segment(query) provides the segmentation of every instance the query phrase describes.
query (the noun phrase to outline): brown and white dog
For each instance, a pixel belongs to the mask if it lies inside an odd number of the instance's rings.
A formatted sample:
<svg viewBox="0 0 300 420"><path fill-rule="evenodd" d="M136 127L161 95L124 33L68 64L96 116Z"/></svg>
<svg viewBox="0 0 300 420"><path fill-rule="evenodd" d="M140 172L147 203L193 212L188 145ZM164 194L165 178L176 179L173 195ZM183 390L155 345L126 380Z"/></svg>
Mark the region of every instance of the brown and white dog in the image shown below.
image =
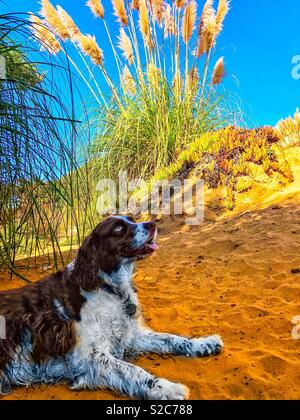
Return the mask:
<svg viewBox="0 0 300 420"><path fill-rule="evenodd" d="M132 282L132 275L135 261L152 253L157 248L155 241L157 232L154 222L136 223L129 217L113 216L98 225L81 246L75 259L67 268L36 283L16 290L0 293L0 314L6 320L6 339L0 339L0 394L8 393L12 387L44 383L52 384L62 381L68 382L73 389L93 389L106 388L134 398L151 399L184 399L188 397L188 390L185 386L156 377L139 367L125 361L128 357L132 357L145 353L172 354L192 357L211 356L220 352L224 344L219 336L191 339L169 334L155 333L144 326L136 292Z"/></svg>

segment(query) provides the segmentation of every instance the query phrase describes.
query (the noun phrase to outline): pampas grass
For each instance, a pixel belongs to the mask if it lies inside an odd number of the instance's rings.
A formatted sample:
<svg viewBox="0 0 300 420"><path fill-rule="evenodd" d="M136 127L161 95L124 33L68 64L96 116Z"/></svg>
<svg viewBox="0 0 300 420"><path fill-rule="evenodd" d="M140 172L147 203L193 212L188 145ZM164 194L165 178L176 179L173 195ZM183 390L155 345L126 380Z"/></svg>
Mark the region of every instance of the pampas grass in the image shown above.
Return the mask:
<svg viewBox="0 0 300 420"><path fill-rule="evenodd" d="M133 78L127 65L125 65L122 75L121 80L122 85L126 93L130 95L130 96L134 96L136 93L136 84L134 78Z"/></svg>
<svg viewBox="0 0 300 420"><path fill-rule="evenodd" d="M69 38L70 37L69 33L61 21L56 9L54 7L50 2L49 0L41 0L41 13L44 18L51 27L56 34L63 40L65 40Z"/></svg>
<svg viewBox="0 0 300 420"><path fill-rule="evenodd" d="M62 23L68 32L69 35L72 40L76 35L80 34L80 30L79 29L71 17L61 6L57 6L57 12Z"/></svg>
<svg viewBox="0 0 300 420"><path fill-rule="evenodd" d="M204 6L200 21L199 30L198 40L198 44L196 52L196 56L200 58L202 54L209 52L212 47L213 41L214 36L216 32L216 13L213 7L213 0L207 0Z"/></svg>
<svg viewBox="0 0 300 420"><path fill-rule="evenodd" d="M222 56L217 62L213 70L212 80L212 84L215 85L217 85L221 83L222 82L225 75L225 72L224 59Z"/></svg>
<svg viewBox="0 0 300 420"><path fill-rule="evenodd" d="M205 53L209 53L211 49L215 46L216 40L218 36L221 32L223 28L223 24L226 16L229 10L229 0L219 0L217 12L213 7L213 0L207 0L204 6L200 22L198 47L196 53L198 57Z"/></svg>
<svg viewBox="0 0 300 420"><path fill-rule="evenodd" d="M147 69L147 76L150 86L155 90L159 89L160 79L161 81L161 76L160 71L153 62L152 62L148 64Z"/></svg>
<svg viewBox="0 0 300 420"><path fill-rule="evenodd" d="M155 20L161 25L163 20L164 7L164 3L163 0L150 0L150 2L151 10Z"/></svg>
<svg viewBox="0 0 300 420"><path fill-rule="evenodd" d="M164 38L166 38L172 35L175 35L176 31L177 31L175 18L173 14L171 6L168 3L165 8L163 18L164 16Z"/></svg>
<svg viewBox="0 0 300 420"><path fill-rule="evenodd" d="M84 54L85 54L90 57L94 64L98 65L102 65L103 61L103 53L99 46L98 45L94 36L90 35L85 35L81 34L76 36L76 42Z"/></svg>
<svg viewBox="0 0 300 420"><path fill-rule="evenodd" d="M118 37L118 41L119 41L117 46L122 50L123 56L128 62L130 64L132 64L134 59L134 57L132 45L131 41L129 37L126 33L123 27L120 28L120 33Z"/></svg>
<svg viewBox="0 0 300 420"><path fill-rule="evenodd" d="M218 11L217 9L216 20L216 37L219 35L223 28L223 23L227 14L228 14L229 10L229 4L230 4L229 0L219 0Z"/></svg>
<svg viewBox="0 0 300 420"><path fill-rule="evenodd" d="M135 65L135 71L131 73L133 78L138 78L137 86L141 89L145 88L148 77L143 74L151 63L157 65L162 78L161 82L173 82L173 92L177 103L184 99L183 87L186 86L185 94L191 93L191 70L195 65L195 58L191 56L191 45L196 45L195 56L199 59L205 54L203 77L199 76L199 82L202 87L201 104L204 98L208 72L211 60L212 51L216 44L216 38L222 29L224 20L229 8L229 0L219 0L218 9L214 9L212 0L206 0L199 23L199 29L198 36L194 36L197 19L197 4L196 0L181 1L145 0L132 0L131 7L123 0L111 0L114 12L121 26L119 33L115 41L104 17L104 10L101 0L90 0L86 3L95 16L102 20L112 49L120 80L124 72L123 58L130 65ZM73 43L79 46L81 51L92 59L93 63L99 66L104 79L109 87L119 106L123 106L113 79L103 64L103 51L92 35L82 35L72 19L59 5L57 14L49 0L42 0L42 8L41 13L46 16L48 24L54 28L59 25L57 19L72 38ZM84 64L88 71L102 99L104 98L100 85L84 60ZM169 45L160 45L160 31L163 38L168 39ZM216 72L221 70L219 61L219 67L214 70L213 82L218 81ZM167 75L167 61L171 66L171 74ZM141 45L145 46L145 52L141 52ZM140 34L142 36L143 44L139 42ZM136 22L140 30L138 35ZM123 26L129 26L126 32ZM139 11L133 14L132 9ZM116 47L121 50L121 54L117 51ZM180 32L182 36L183 46L181 41ZM141 60L145 60L144 65Z"/></svg>
<svg viewBox="0 0 300 420"><path fill-rule="evenodd" d="M117 17L121 24L125 25L126 27L128 24L128 19L125 7L124 0L112 0L114 11L115 16Z"/></svg>
<svg viewBox="0 0 300 420"><path fill-rule="evenodd" d="M149 17L148 6L147 8L146 0L140 0L139 15L139 24L140 30L144 40L145 45L149 48L152 49L153 45L151 29Z"/></svg>
<svg viewBox="0 0 300 420"><path fill-rule="evenodd" d="M187 5L184 11L183 17L182 20L182 34L184 42L187 44L191 38L194 30L196 21L197 5L195 0L191 0Z"/></svg>
<svg viewBox="0 0 300 420"><path fill-rule="evenodd" d="M90 0L87 5L100 20L99 25L103 25L109 42L103 41L98 45L94 37L89 35L76 34L70 41L77 46L84 66L88 74L85 79L98 103L104 104L99 113L99 127L92 150L99 165L96 169L97 176L116 178L119 170L129 170L130 175L137 177L147 177L154 173L161 165L166 165L199 134L221 126L228 117L228 112L221 110L221 99L214 88L214 83L220 83L223 77L222 70L223 61L220 59L208 83L208 76L211 65L211 58L216 39L228 10L228 1L220 0L218 10L213 9L213 0L206 0L201 18L197 17L197 0L191 0L111 0L114 15L118 17L119 29L116 35L111 29L108 18L103 19L102 1ZM102 46L110 45L116 63L111 69L103 60ZM90 68L90 63L85 59L85 55L91 58L97 68ZM78 66L78 60L72 63ZM193 53L196 47L196 58Z"/></svg>
<svg viewBox="0 0 300 420"><path fill-rule="evenodd" d="M176 0L176 5L178 9L183 8L184 4L185 6L185 1L187 0Z"/></svg>
<svg viewBox="0 0 300 420"><path fill-rule="evenodd" d="M104 8L102 3L101 0L87 0L89 1L85 4L88 6L95 17L98 17L102 19L104 18Z"/></svg>
<svg viewBox="0 0 300 420"><path fill-rule="evenodd" d="M132 0L131 7L133 10L137 10L138 12L139 8L139 0Z"/></svg>
<svg viewBox="0 0 300 420"><path fill-rule="evenodd" d="M30 16L30 20L32 24L31 30L35 38L40 44L42 50L46 50L51 54L57 54L61 50L61 46L53 34L42 20L35 15L31 14Z"/></svg>

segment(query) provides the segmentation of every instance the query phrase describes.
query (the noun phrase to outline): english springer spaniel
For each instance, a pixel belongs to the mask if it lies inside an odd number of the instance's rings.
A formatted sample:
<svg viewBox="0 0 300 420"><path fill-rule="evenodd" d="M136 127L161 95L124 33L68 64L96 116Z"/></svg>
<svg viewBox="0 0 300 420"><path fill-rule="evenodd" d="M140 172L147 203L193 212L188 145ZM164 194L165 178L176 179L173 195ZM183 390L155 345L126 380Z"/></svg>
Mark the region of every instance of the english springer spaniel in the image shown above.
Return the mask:
<svg viewBox="0 0 300 420"><path fill-rule="evenodd" d="M6 339L0 339L0 394L8 393L14 386L28 386L41 383L54 384L64 380L73 389L96 389L105 388L133 398L161 400L180 400L188 398L188 388L183 385L158 378L139 367L126 361L128 358L147 353L182 355L190 357L212 356L219 353L223 346L222 339L218 336L191 339L169 334L155 333L144 326L136 291L132 282L132 275L135 261L153 253L157 247L155 240L157 232L154 222L136 223L130 217L112 216L98 225L79 249L76 259L64 270L41 280L36 283L16 290L0 293L0 315L6 319Z"/></svg>

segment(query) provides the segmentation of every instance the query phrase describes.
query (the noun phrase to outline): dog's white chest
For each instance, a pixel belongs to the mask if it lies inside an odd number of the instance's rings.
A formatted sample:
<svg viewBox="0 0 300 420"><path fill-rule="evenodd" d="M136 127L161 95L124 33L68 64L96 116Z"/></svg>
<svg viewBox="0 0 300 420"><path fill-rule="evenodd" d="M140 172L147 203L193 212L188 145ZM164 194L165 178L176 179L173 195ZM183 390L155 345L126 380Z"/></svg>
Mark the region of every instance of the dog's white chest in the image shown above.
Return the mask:
<svg viewBox="0 0 300 420"><path fill-rule="evenodd" d="M124 350L132 338L133 332L137 322L134 317L127 314L124 302L119 296L112 294L100 289L99 291L85 294L87 300L81 311L81 321L77 323L76 327L77 331L78 349L83 355L88 357L92 354L99 354L108 353L112 354L116 357L122 358L124 354Z"/></svg>

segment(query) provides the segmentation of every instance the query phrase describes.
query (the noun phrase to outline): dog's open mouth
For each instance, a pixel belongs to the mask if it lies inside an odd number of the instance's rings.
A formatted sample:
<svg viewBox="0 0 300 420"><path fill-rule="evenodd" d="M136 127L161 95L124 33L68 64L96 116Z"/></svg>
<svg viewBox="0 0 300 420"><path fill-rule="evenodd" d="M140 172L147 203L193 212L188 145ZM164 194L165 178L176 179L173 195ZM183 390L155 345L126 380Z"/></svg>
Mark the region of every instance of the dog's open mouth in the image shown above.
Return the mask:
<svg viewBox="0 0 300 420"><path fill-rule="evenodd" d="M155 236L157 235L155 235L150 239L149 239L147 243L141 248L141 252L142 250L144 254L150 254L154 252L158 249L158 246L156 242L155 241Z"/></svg>
<svg viewBox="0 0 300 420"><path fill-rule="evenodd" d="M128 258L129 257L143 257L151 254L155 252L158 248L158 246L156 242L155 242L157 234L156 231L147 241L144 245L138 248L132 249L127 253Z"/></svg>
<svg viewBox="0 0 300 420"><path fill-rule="evenodd" d="M158 248L158 246L156 242L155 243L156 235L153 235L143 246L134 250L133 250L136 256L140 257L148 255L154 253Z"/></svg>

